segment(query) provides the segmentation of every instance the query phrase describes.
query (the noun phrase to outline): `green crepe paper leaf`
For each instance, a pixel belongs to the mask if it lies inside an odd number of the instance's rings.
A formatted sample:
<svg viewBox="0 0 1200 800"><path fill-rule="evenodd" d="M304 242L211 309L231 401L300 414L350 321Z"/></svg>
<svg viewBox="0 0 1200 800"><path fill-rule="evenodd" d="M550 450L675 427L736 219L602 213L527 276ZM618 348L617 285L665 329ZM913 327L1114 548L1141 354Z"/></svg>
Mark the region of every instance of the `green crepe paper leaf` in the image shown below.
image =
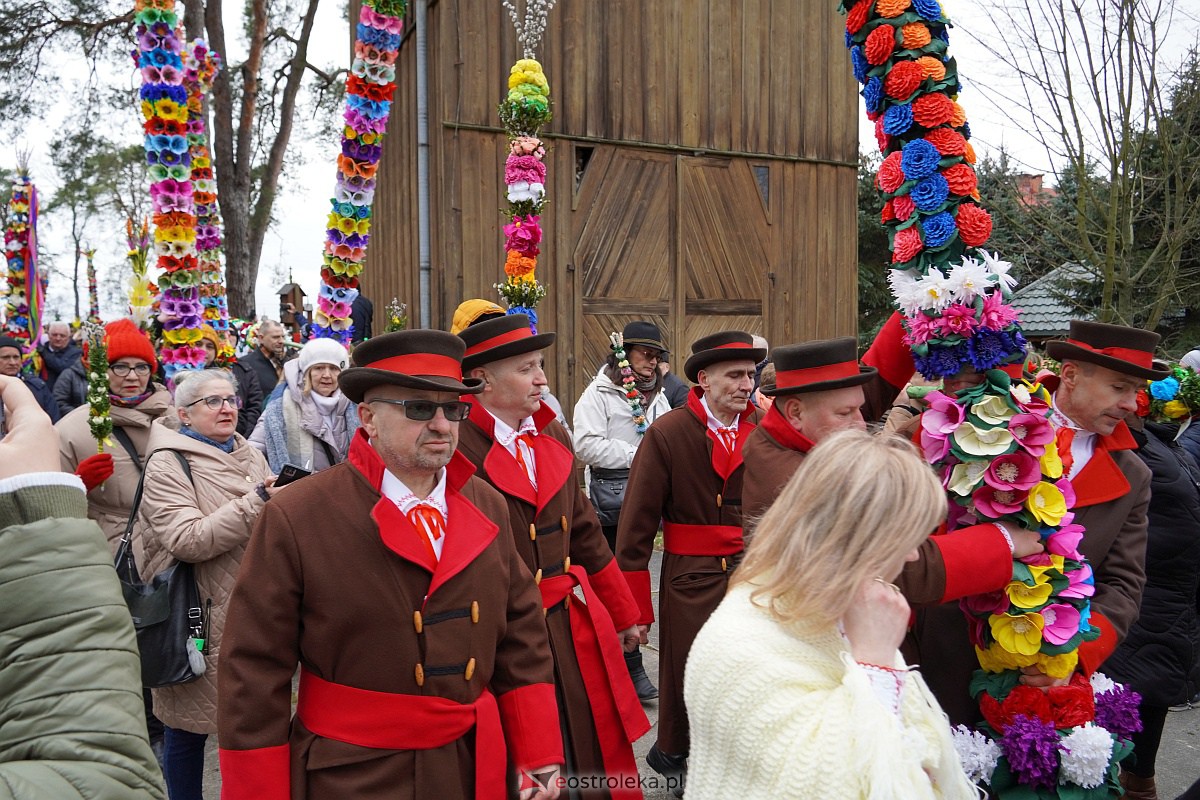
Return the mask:
<svg viewBox="0 0 1200 800"><path fill-rule="evenodd" d="M1054 656L1067 653L1078 648L1084 638L1078 633L1065 643L1061 645L1053 645L1043 640L1039 649L1039 652L1045 655Z"/></svg>
<svg viewBox="0 0 1200 800"><path fill-rule="evenodd" d="M1091 792L1078 785L1069 784L1059 784L1058 789L1058 795L1061 800L1087 800Z"/></svg>
<svg viewBox="0 0 1200 800"><path fill-rule="evenodd" d="M1018 561L1013 561L1013 581L1019 581L1030 586L1034 585L1035 580L1029 567L1023 563Z"/></svg>
<svg viewBox="0 0 1200 800"><path fill-rule="evenodd" d="M1134 747L1132 740L1122 740L1115 737L1112 764L1114 778L1116 774L1116 765L1123 760L1132 754Z"/></svg>
<svg viewBox="0 0 1200 800"><path fill-rule="evenodd" d="M974 698L978 698L981 692L985 691L1000 702L1005 698L1019 682L1020 675L1019 671L1009 670L999 673L991 673L981 669L976 669L973 673L969 686L969 694Z"/></svg>

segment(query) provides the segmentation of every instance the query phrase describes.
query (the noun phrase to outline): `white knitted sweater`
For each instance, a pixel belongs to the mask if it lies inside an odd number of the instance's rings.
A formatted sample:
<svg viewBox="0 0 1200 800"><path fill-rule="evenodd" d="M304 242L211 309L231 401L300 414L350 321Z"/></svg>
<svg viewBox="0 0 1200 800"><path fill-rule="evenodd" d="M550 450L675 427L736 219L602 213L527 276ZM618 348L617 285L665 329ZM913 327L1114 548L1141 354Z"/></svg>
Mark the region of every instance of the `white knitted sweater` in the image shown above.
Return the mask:
<svg viewBox="0 0 1200 800"><path fill-rule="evenodd" d="M691 649L685 673L685 696L692 730L686 800L764 799L831 800L862 798L881 800L976 799L977 791L964 776L951 740L949 723L918 674L908 672L899 718L879 701L865 673L850 657L846 642L833 623L817 628L786 627L750 601L751 588L743 584L733 588L699 633ZM904 665L897 652L895 667Z"/></svg>

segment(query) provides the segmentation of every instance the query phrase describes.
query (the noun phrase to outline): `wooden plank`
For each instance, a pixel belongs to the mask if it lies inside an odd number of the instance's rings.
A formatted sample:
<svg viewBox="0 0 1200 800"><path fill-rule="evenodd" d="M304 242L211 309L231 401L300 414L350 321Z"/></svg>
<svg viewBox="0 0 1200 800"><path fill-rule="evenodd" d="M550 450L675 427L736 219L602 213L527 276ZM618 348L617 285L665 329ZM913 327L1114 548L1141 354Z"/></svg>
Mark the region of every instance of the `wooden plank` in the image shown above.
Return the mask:
<svg viewBox="0 0 1200 800"><path fill-rule="evenodd" d="M702 124L705 146L719 150L730 150L733 144L732 110L736 104L733 97L736 90L733 81L730 41L735 18L731 11L733 4L723 0L710 0L707 22L703 29L707 43L708 58L704 60L707 74L707 102L703 109Z"/></svg>
<svg viewBox="0 0 1200 800"><path fill-rule="evenodd" d="M707 99L703 77L703 63L706 55L701 48L703 44L700 35L700 27L704 24L701 12L707 8L707 0L679 0L680 12L679 90L677 111L678 127L676 134L680 144L690 147L703 146L701 115L701 107Z"/></svg>
<svg viewBox="0 0 1200 800"><path fill-rule="evenodd" d="M685 313L690 316L697 315L729 316L733 315L750 316L761 316L763 312L763 301L759 299L749 300L714 299L710 300L687 300L685 306Z"/></svg>

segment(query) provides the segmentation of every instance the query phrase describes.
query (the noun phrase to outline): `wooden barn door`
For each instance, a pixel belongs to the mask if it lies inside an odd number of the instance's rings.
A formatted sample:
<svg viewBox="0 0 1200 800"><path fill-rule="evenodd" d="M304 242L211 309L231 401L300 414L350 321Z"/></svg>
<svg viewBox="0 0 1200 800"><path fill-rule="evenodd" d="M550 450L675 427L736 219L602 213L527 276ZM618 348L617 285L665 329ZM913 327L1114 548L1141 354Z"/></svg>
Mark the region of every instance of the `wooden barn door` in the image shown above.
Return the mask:
<svg viewBox="0 0 1200 800"><path fill-rule="evenodd" d="M744 160L685 156L638 149L575 144L576 187L571 216L573 245L567 267L576 276L573 353L567 355L573 398L579 396L608 354L608 334L635 319L646 319L660 325L672 353L672 367L681 374L692 341L710 333L734 328L756 333L763 332L764 281L770 232L765 204L750 167Z"/></svg>

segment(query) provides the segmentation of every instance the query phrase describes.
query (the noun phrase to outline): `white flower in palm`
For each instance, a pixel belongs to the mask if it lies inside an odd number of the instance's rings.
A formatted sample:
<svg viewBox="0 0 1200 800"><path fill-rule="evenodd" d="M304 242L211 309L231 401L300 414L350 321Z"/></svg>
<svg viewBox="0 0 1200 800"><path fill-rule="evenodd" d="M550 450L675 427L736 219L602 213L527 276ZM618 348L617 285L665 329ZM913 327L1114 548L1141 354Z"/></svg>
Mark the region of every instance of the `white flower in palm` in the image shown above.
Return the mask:
<svg viewBox="0 0 1200 800"><path fill-rule="evenodd" d="M1113 738L1111 732L1090 722L1075 729L1060 741L1059 748L1061 777L1086 789L1096 788L1105 781L1113 749Z"/></svg>

